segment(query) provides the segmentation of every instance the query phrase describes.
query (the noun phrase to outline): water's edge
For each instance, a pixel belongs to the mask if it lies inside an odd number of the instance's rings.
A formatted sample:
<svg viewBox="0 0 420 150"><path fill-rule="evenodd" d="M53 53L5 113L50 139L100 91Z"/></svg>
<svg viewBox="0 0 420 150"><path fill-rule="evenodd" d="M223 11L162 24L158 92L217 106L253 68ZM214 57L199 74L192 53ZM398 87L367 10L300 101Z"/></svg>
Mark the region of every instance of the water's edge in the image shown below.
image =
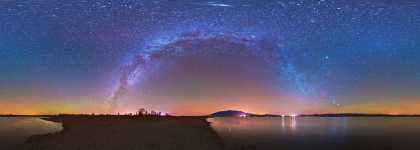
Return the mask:
<svg viewBox="0 0 420 150"><path fill-rule="evenodd" d="M204 118L207 123L207 126L212 133L214 134L217 139L218 143L224 148L222 149L226 149L227 145L226 147L226 143L224 143L221 136L216 132L215 128L211 125L212 123L212 122L208 120L213 117L207 117L205 118Z"/></svg>
<svg viewBox="0 0 420 150"><path fill-rule="evenodd" d="M65 132L67 132L68 128L65 124L63 120L61 120L57 117L41 117L40 119L47 121L61 124L62 129L60 131L56 132L47 133L43 134L36 134L29 137L25 142L20 144L21 145L25 144L26 143L30 143L39 141L48 136L52 136L62 134Z"/></svg>

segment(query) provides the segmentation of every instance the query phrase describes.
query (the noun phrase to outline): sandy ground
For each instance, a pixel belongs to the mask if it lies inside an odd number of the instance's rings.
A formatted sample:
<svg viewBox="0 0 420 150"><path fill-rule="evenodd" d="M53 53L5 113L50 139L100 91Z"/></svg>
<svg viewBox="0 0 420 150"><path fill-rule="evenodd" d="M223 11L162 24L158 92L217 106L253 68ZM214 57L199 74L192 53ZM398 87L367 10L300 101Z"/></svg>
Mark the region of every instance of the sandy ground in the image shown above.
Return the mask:
<svg viewBox="0 0 420 150"><path fill-rule="evenodd" d="M126 117L122 116L118 117L109 117L68 116L64 117L57 117L49 118L50 121L63 122L64 131L55 134L34 136L29 139L26 143L17 147L18 150L217 150L222 149L222 145L216 133L213 131L204 117Z"/></svg>

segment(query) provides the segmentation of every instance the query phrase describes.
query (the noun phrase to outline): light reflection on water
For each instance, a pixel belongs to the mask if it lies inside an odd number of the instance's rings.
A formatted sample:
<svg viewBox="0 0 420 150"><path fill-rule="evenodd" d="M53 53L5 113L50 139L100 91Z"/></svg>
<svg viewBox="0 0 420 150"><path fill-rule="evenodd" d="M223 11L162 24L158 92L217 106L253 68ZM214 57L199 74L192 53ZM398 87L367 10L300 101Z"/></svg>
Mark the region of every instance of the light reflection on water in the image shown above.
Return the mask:
<svg viewBox="0 0 420 150"><path fill-rule="evenodd" d="M8 149L13 147L21 143L25 142L30 136L34 135L50 133L61 131L62 127L61 123L57 123L43 120L39 118L27 117L0 117L0 150Z"/></svg>
<svg viewBox="0 0 420 150"><path fill-rule="evenodd" d="M209 118L208 120L213 128L219 135L229 148L234 149L314 149L380 149L384 148L389 149L411 149L420 147L420 142L416 141L420 138L420 118L406 117L324 117L254 117L242 118L226 117L224 118Z"/></svg>

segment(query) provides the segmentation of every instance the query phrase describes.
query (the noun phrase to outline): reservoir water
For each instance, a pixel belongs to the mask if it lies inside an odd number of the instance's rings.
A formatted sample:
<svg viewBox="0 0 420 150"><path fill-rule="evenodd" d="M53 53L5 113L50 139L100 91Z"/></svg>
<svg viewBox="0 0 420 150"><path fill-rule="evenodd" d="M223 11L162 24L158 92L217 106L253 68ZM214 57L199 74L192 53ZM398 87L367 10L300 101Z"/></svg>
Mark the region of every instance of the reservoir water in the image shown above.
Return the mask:
<svg viewBox="0 0 420 150"><path fill-rule="evenodd" d="M283 117L249 117L245 118L231 117L222 117L220 118L209 118L212 127L220 137L225 145L229 149L247 149L264 150L268 149L301 150L341 150L345 149L352 150L415 150L420 149L420 118L412 117Z"/></svg>
<svg viewBox="0 0 420 150"><path fill-rule="evenodd" d="M44 120L39 118L29 117L0 117L0 150L5 150L10 149L19 144L25 142L30 136L34 135L50 133L58 132L62 130L62 126L61 123L57 123Z"/></svg>

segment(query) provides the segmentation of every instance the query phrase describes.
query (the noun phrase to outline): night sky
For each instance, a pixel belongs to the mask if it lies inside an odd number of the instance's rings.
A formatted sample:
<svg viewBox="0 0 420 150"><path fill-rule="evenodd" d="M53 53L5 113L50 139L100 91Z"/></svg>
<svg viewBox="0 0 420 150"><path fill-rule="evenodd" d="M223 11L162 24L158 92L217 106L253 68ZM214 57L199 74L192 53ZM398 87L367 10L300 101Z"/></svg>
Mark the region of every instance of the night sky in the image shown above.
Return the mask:
<svg viewBox="0 0 420 150"><path fill-rule="evenodd" d="M281 0L215 1L129 0L107 1L85 0L1 0L0 5L0 113L32 114L132 112L142 107L180 115L199 115L227 109L236 109L258 113L341 113L345 112L407 114L420 113L420 0L295 0L289 1Z"/></svg>

